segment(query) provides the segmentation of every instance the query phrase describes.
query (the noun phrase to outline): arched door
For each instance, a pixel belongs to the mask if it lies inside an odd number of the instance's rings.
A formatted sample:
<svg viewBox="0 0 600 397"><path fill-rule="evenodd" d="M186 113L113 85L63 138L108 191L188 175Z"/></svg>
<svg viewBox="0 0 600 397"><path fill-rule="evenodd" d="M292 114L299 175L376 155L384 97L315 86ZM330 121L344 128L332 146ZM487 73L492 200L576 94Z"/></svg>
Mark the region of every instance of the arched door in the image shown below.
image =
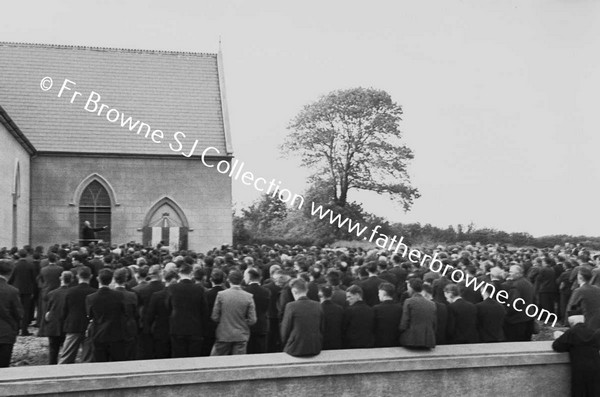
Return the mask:
<svg viewBox="0 0 600 397"><path fill-rule="evenodd" d="M93 228L99 228L108 225L107 229L96 232L96 239L111 243L111 201L108 192L104 186L97 181L93 179L82 192L79 204L79 223L80 239L83 239L82 231L85 221L89 221Z"/></svg>
<svg viewBox="0 0 600 397"><path fill-rule="evenodd" d="M168 247L171 252L182 250L186 250L188 245L188 236L189 226L185 215L179 206L172 200L168 198L163 198L156 203L148 212L144 221L143 234L143 245L156 247L159 243Z"/></svg>

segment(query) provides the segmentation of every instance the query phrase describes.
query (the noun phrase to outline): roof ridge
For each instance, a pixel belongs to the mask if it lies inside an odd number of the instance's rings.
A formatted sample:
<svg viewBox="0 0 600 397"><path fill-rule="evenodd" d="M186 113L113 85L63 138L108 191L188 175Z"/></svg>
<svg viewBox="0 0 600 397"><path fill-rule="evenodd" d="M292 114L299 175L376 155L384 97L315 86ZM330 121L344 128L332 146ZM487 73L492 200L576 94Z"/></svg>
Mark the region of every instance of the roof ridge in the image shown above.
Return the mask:
<svg viewBox="0 0 600 397"><path fill-rule="evenodd" d="M23 46L30 47L53 48L81 50L88 50L110 52L148 53L152 54L175 55L183 55L206 56L217 56L217 53L194 52L188 51L175 51L159 50L137 49L120 48L110 47L101 47L77 45L55 44L34 43L20 42L8 42L0 41L0 46Z"/></svg>

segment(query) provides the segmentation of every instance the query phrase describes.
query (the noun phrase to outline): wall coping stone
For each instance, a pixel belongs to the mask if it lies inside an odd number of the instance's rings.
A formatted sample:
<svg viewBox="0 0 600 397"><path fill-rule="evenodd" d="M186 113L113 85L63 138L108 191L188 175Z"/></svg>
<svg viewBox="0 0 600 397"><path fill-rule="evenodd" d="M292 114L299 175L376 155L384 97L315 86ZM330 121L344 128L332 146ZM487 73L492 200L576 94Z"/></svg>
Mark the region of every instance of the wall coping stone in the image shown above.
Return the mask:
<svg viewBox="0 0 600 397"><path fill-rule="evenodd" d="M177 385L250 380L325 376L334 375L421 371L427 371L445 369L525 366L551 364L565 364L569 362L568 353L556 353L552 351L550 341L537 342L526 342L456 345L441 345L430 351L410 350L402 347L323 351L319 356L303 358L292 357L284 353L275 353L255 355L227 356L156 360L41 366L28 366L0 369L0 396L23 395L132 388L154 386Z"/></svg>

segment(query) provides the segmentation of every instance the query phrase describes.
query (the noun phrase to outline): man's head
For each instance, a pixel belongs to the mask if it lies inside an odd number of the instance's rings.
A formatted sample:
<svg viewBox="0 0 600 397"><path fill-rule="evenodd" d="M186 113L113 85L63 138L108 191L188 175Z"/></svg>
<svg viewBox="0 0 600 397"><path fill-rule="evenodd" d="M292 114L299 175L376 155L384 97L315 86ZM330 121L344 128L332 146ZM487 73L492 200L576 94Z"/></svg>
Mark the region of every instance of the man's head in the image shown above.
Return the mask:
<svg viewBox="0 0 600 397"><path fill-rule="evenodd" d="M73 279L73 273L69 271L63 271L61 274L60 278L61 282L61 286L69 286L71 283Z"/></svg>
<svg viewBox="0 0 600 397"><path fill-rule="evenodd" d="M161 280L162 276L162 269L160 265L156 264L151 266L150 265L148 272L148 277L152 280Z"/></svg>
<svg viewBox="0 0 600 397"><path fill-rule="evenodd" d="M363 297L363 289L356 285L351 285L346 291L346 299L350 306L351 305L352 305L359 301L362 301Z"/></svg>
<svg viewBox="0 0 600 397"><path fill-rule="evenodd" d="M299 299L301 297L306 296L308 288L307 287L306 281L305 281L301 278L296 278L290 281L290 286L292 294L295 300Z"/></svg>
<svg viewBox="0 0 600 397"><path fill-rule="evenodd" d="M14 265L12 261L7 259L4 259L0 260L0 277L2 277L8 280L10 277L14 269Z"/></svg>
<svg viewBox="0 0 600 397"><path fill-rule="evenodd" d="M423 285L423 281L421 279L417 278L412 278L407 281L408 292L411 295L422 292Z"/></svg>
<svg viewBox="0 0 600 397"><path fill-rule="evenodd" d="M523 275L523 270L521 266L519 265L511 265L509 269L509 275L510 279L515 280L521 278Z"/></svg>
<svg viewBox="0 0 600 397"><path fill-rule="evenodd" d="M586 267L582 267L578 269L577 279L580 286L588 283L591 281L592 277L592 273L590 269Z"/></svg>
<svg viewBox="0 0 600 397"><path fill-rule="evenodd" d="M176 283L179 277L179 275L176 271L172 270L165 273L164 277L166 285L170 285Z"/></svg>
<svg viewBox="0 0 600 397"><path fill-rule="evenodd" d="M98 278L99 284L103 286L108 286L111 284L113 277L113 271L107 268L104 268L99 271Z"/></svg>
<svg viewBox="0 0 600 397"><path fill-rule="evenodd" d="M460 291L458 285L451 283L447 284L444 288L444 294L446 298L446 300L452 303L460 297Z"/></svg>
<svg viewBox="0 0 600 397"><path fill-rule="evenodd" d="M90 222L86 220L85 222L84 220L84 225L88 227L92 227L91 226Z"/></svg>
<svg viewBox="0 0 600 397"><path fill-rule="evenodd" d="M229 272L228 276L228 280L231 285L234 285L238 286L240 285L243 279L243 275L240 271L236 270L233 270Z"/></svg>
<svg viewBox="0 0 600 397"><path fill-rule="evenodd" d="M246 271L248 285L250 283L260 283L260 281L261 277L259 272L255 269L253 268L251 268Z"/></svg>
<svg viewBox="0 0 600 397"><path fill-rule="evenodd" d="M210 280L213 285L222 285L225 279L225 276L224 272L220 269L213 269L210 276Z"/></svg>
<svg viewBox="0 0 600 397"><path fill-rule="evenodd" d="M318 295L321 302L325 301L326 300L330 300L332 297L333 292L333 288L329 285L326 284L322 284L318 286L319 290Z"/></svg>
<svg viewBox="0 0 600 397"><path fill-rule="evenodd" d="M87 283L90 281L91 275L91 271L89 267L85 266L82 266L77 269L77 276L80 283L84 282Z"/></svg>
<svg viewBox="0 0 600 397"><path fill-rule="evenodd" d="M429 300L433 300L433 287L429 284L424 283L422 289L422 294L425 298Z"/></svg>
<svg viewBox="0 0 600 397"><path fill-rule="evenodd" d="M393 300L395 292L395 288L393 284L386 282L379 284L378 291L378 295L379 299L381 302L389 300Z"/></svg>
<svg viewBox="0 0 600 397"><path fill-rule="evenodd" d="M117 285L122 286L127 282L127 279L129 275L129 272L127 268L119 268L121 269L117 269L114 273L114 280Z"/></svg>

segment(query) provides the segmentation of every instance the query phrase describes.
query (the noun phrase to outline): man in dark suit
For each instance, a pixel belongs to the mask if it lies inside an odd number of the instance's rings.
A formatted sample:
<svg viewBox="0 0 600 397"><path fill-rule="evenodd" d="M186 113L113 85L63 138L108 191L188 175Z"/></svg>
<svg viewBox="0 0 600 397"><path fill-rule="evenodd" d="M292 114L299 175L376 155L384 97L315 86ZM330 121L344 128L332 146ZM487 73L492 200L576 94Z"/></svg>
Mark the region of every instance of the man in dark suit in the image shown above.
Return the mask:
<svg viewBox="0 0 600 397"><path fill-rule="evenodd" d="M327 273L326 278L327 284L332 287L332 292L331 301L336 304L343 308L347 306L346 295L344 290L340 287L341 283L341 275L339 271L334 269L330 269Z"/></svg>
<svg viewBox="0 0 600 397"><path fill-rule="evenodd" d="M520 265L514 265L509 268L509 279L502 287L508 292L507 307L507 314L505 318L504 333L506 341L530 341L533 331L533 319L527 316L524 308L533 303L534 293L533 286L529 280L523 276L523 271ZM515 310L515 302L518 298L518 306Z"/></svg>
<svg viewBox="0 0 600 397"><path fill-rule="evenodd" d="M172 285L176 284L178 279L178 275L176 271L170 271L164 274L165 284L165 289L152 294L147 310L144 311L143 332L151 335L153 344L153 358L158 359L171 358L171 346L169 321L170 313L167 307L168 288Z"/></svg>
<svg viewBox="0 0 600 397"><path fill-rule="evenodd" d="M180 278L178 282L168 288L167 306L170 312L170 329L172 353L172 358L189 357L196 357L202 355L202 347L203 337L209 318L204 286L195 283L192 279L192 266L184 262L179 269L179 274Z"/></svg>
<svg viewBox="0 0 600 397"><path fill-rule="evenodd" d="M379 299L381 303L373 307L375 316L374 325L374 329L375 347L391 347L398 346L399 342L399 329L402 313L402 306L394 301L394 297L396 288L392 283L385 282L379 285Z"/></svg>
<svg viewBox="0 0 600 397"><path fill-rule="evenodd" d="M92 228L90 222L85 220L84 225L82 231L82 240L81 245L83 246L87 246L91 243L97 243L98 241L95 236L95 232L100 231L107 229L107 226L102 227L98 228Z"/></svg>
<svg viewBox="0 0 600 397"><path fill-rule="evenodd" d="M577 282L579 283L579 287L573 291L567 308L567 312L576 313L580 313L584 315L585 323L589 328L596 330L600 329L600 287L590 285L592 274L591 270L585 267L580 267L577 276Z"/></svg>
<svg viewBox="0 0 600 397"><path fill-rule="evenodd" d="M250 338L248 342L247 349L247 354L263 353L267 353L267 343L268 321L267 316L271 294L270 290L260 285L260 273L254 269L250 269L246 271L246 286L244 290L252 294L254 301L257 320L255 324L250 327Z"/></svg>
<svg viewBox="0 0 600 397"><path fill-rule="evenodd" d="M479 339L477 331L477 310L474 304L462 298L460 294L459 286L451 283L445 286L444 290L445 296L449 303L448 308L448 323L447 327L448 337L449 344L456 344L477 343Z"/></svg>
<svg viewBox="0 0 600 397"><path fill-rule="evenodd" d="M584 318L580 315L575 315L568 318L571 328L565 332L555 331L555 340L552 345L553 349L558 352L568 352L570 357L571 369L571 396L600 396L600 390L600 356L598 352L600 348L600 332L597 331L584 324Z"/></svg>
<svg viewBox="0 0 600 397"><path fill-rule="evenodd" d="M49 365L57 364L60 349L65 339L65 334L63 330L63 322L62 313L63 313L67 295L73 277L71 271L64 271L61 275L61 282L60 287L47 294L45 304L46 310L43 321L44 321L41 332L43 336L47 336L49 341Z"/></svg>
<svg viewBox="0 0 600 397"><path fill-rule="evenodd" d="M11 260L1 259L0 262L0 368L9 367L11 361L12 351L19 329L19 325L24 312L19 298L19 290L8 284L8 280L11 276L14 269L14 265Z"/></svg>
<svg viewBox="0 0 600 397"><path fill-rule="evenodd" d="M323 318L324 322L323 327L323 350L342 349L342 326L344 311L343 307L333 302L334 289L331 285L319 285L319 296L323 313Z"/></svg>
<svg viewBox="0 0 600 397"><path fill-rule="evenodd" d="M147 276L149 280L146 284L140 284L132 289L137 294L139 306L138 309L138 317L140 320L140 329L137 355L137 359L150 359L155 357L153 339L148 329L144 329L142 322L149 304L151 297L155 292L159 292L165 288L162 279L162 270L160 265L154 265L149 268Z"/></svg>
<svg viewBox="0 0 600 397"><path fill-rule="evenodd" d="M65 334L65 339L61 355L59 359L59 364L70 364L75 362L80 345L82 347L82 362L92 362L92 342L89 336L86 337L86 332L89 322L86 313L86 297L97 291L96 289L90 286L91 270L86 266L78 268L78 285L69 289L66 295L64 309L61 315L63 319L63 331Z"/></svg>
<svg viewBox="0 0 600 397"><path fill-rule="evenodd" d="M484 300L481 302L476 304L477 316L477 326L480 343L501 342L505 340L503 329L506 312L504 307L496 300L491 298L489 289L484 288L480 291Z"/></svg>
<svg viewBox="0 0 600 397"><path fill-rule="evenodd" d="M436 345L442 345L447 343L447 328L448 310L446 304L435 301L433 297L433 286L424 283L422 287L422 294L426 299L435 303L436 307Z"/></svg>
<svg viewBox="0 0 600 397"><path fill-rule="evenodd" d="M278 310L278 305L282 288L285 283L284 278L286 277L280 269L277 269L271 275L270 282L264 284L265 288L269 289L271 293L270 297L268 314L267 315L269 326L267 338L267 351L269 353L282 351L281 346L280 332L279 328L280 324Z"/></svg>
<svg viewBox="0 0 600 397"><path fill-rule="evenodd" d="M404 301L401 320L399 328L400 334L400 345L415 348L434 348L436 344L436 306L433 302L428 300L422 295L423 283L421 279L416 278L412 278L407 281L408 286L407 290L410 297Z"/></svg>
<svg viewBox="0 0 600 397"><path fill-rule="evenodd" d="M122 361L127 359L126 342L127 335L126 324L126 309L123 292L111 290L109 287L113 279L113 272L109 269L102 269L99 274L99 283L100 287L98 291L87 296L86 299L86 306L88 317L92 323L90 329L90 333L93 345L93 362Z"/></svg>
<svg viewBox="0 0 600 397"><path fill-rule="evenodd" d="M59 288L60 284L60 277L64 269L57 264L57 257L55 253L50 252L48 256L48 265L41 268L38 280L41 285L40 296L40 311L42 315L46 312L45 304L48 293L53 290ZM40 315L40 323L43 324Z"/></svg>
<svg viewBox="0 0 600 397"><path fill-rule="evenodd" d="M28 327L31 320L31 312L33 295L36 288L37 288L35 270L32 262L28 261L26 258L28 254L26 250L22 249L18 251L19 258L17 261L13 272L9 282L11 284L19 290L21 304L24 310L24 314L21 323L21 336L27 336L31 335L28 331Z"/></svg>
<svg viewBox="0 0 600 397"><path fill-rule="evenodd" d="M281 333L283 349L287 354L294 356L313 356L320 353L322 348L323 314L319 303L309 299L306 295L308 290L306 282L300 278L291 281L290 285L294 300L287 305L281 325Z"/></svg>
<svg viewBox="0 0 600 397"><path fill-rule="evenodd" d="M131 360L135 359L139 320L138 305L138 296L133 292L126 289L127 280L129 273L128 269L124 268L119 268L114 273L114 281L116 285L115 290L121 292L124 296L123 301L126 308L126 315L125 319L126 325L126 359Z"/></svg>
<svg viewBox="0 0 600 397"><path fill-rule="evenodd" d="M372 307L368 306L363 300L363 291L359 286L353 285L346 290L346 294L349 305L344 311L342 327L343 343L343 348L369 348L374 346L374 337L373 333L374 325L374 319L375 315Z"/></svg>
<svg viewBox="0 0 600 397"><path fill-rule="evenodd" d="M368 305L372 307L375 305L380 303L378 296L379 292L378 287L385 281L377 276L377 262L371 261L364 265L368 273L368 277L356 284L362 289L364 302Z"/></svg>
<svg viewBox="0 0 600 397"><path fill-rule="evenodd" d="M221 269L216 268L212 270L210 277L210 281L213 287L205 291L207 304L208 313L212 313L218 293L225 290L224 284L225 282L225 275ZM210 356L215 340L216 329L218 324L209 317L205 329L204 338L202 344L202 356Z"/></svg>

